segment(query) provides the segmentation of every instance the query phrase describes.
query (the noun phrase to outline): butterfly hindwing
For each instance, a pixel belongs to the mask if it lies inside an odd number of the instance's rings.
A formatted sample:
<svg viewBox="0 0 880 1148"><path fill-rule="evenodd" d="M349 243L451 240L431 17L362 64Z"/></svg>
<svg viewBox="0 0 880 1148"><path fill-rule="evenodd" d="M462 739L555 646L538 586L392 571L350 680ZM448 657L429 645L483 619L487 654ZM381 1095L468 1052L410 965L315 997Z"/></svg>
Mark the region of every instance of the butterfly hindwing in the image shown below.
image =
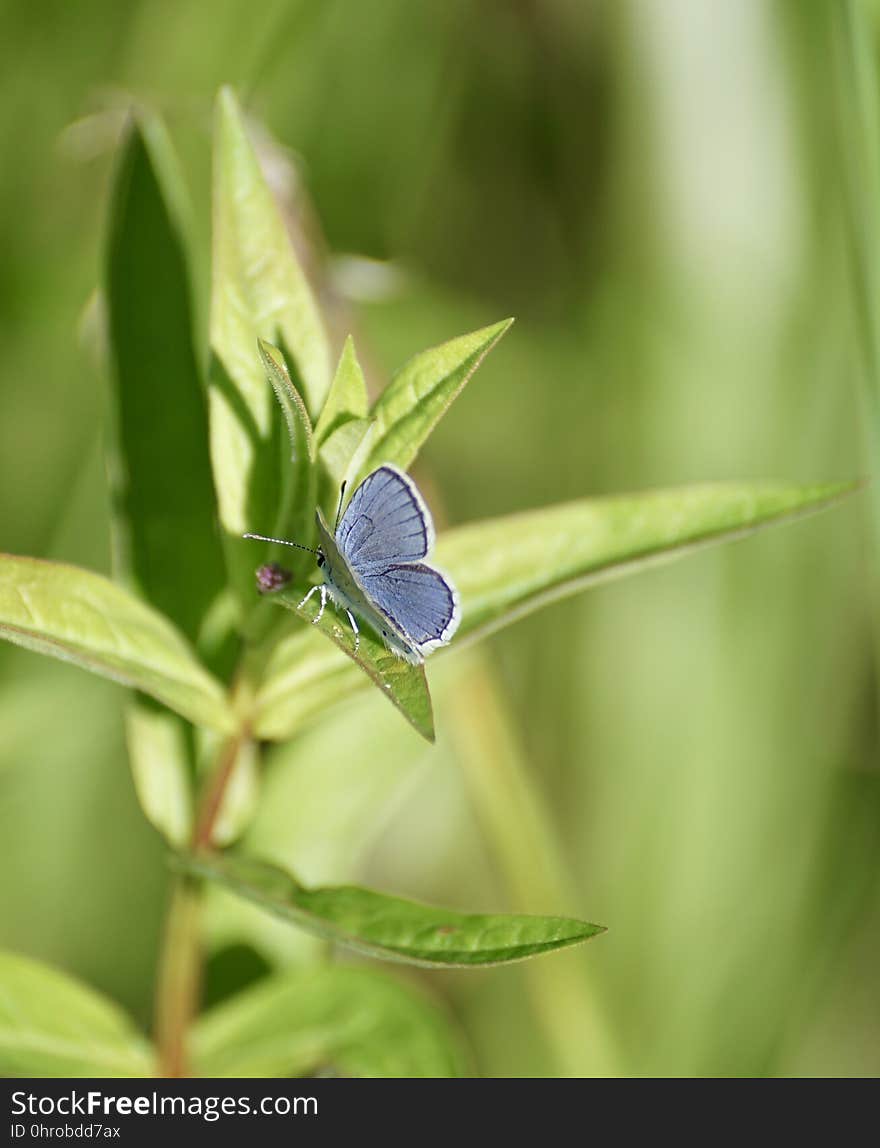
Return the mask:
<svg viewBox="0 0 880 1148"><path fill-rule="evenodd" d="M336 545L351 568L361 574L396 563L416 562L426 556L433 543L434 531L430 513L410 479L391 465L383 465L366 477L354 493L343 515L336 533Z"/></svg>
<svg viewBox="0 0 880 1148"><path fill-rule="evenodd" d="M439 570L422 563L396 563L373 572L361 573L360 580L371 601L381 613L390 619L397 629L407 636L422 655L450 640L458 625L460 615L456 590Z"/></svg>

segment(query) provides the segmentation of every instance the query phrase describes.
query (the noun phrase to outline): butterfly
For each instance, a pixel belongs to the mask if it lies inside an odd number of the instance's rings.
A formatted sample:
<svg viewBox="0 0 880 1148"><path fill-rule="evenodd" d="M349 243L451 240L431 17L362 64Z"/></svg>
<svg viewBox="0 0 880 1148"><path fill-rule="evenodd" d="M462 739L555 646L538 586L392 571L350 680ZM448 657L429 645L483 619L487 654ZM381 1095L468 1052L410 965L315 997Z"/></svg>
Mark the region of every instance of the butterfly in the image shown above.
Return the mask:
<svg viewBox="0 0 880 1148"><path fill-rule="evenodd" d="M360 635L355 614L380 636L393 654L413 664L420 664L431 651L450 642L460 622L459 596L453 584L442 572L425 562L435 538L431 515L413 481L396 467L386 463L369 474L358 486L342 514L342 489L336 523L332 532L319 507L316 514L319 545L315 553L323 580L310 589L298 606L303 606L315 592L320 594L321 604L314 623L321 619L328 597L347 614L355 637L355 651L359 646ZM284 540L249 534L244 537L296 546L300 545Z"/></svg>

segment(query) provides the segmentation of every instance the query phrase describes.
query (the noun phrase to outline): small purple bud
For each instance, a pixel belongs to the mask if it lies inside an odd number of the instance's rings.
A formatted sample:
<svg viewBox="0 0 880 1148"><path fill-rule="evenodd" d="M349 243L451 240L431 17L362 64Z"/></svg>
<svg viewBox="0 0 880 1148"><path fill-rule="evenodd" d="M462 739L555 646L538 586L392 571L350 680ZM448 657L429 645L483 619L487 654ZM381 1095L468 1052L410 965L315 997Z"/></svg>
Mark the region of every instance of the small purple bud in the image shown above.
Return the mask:
<svg viewBox="0 0 880 1148"><path fill-rule="evenodd" d="M260 567L256 572L257 587L260 593L265 594L271 593L283 588L291 581L292 573L277 563L271 562Z"/></svg>

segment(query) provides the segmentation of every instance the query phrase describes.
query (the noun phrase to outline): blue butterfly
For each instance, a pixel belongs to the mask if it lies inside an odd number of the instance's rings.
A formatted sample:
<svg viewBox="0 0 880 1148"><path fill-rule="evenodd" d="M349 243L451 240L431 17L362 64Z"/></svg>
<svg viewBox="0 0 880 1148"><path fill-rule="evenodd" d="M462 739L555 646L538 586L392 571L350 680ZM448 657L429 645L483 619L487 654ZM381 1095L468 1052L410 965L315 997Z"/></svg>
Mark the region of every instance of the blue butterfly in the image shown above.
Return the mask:
<svg viewBox="0 0 880 1148"><path fill-rule="evenodd" d="M381 637L391 652L413 664L420 664L432 650L449 642L461 621L458 592L447 577L425 561L434 541L434 529L430 513L410 477L388 463L369 474L357 488L331 531L320 509L316 515L319 543L316 560L324 580L310 589L299 605L303 606L313 594L320 593L321 605L314 622L321 620L328 597L346 613L355 635L355 651L359 645L359 631L355 613ZM251 534L244 536L293 546L298 544Z"/></svg>

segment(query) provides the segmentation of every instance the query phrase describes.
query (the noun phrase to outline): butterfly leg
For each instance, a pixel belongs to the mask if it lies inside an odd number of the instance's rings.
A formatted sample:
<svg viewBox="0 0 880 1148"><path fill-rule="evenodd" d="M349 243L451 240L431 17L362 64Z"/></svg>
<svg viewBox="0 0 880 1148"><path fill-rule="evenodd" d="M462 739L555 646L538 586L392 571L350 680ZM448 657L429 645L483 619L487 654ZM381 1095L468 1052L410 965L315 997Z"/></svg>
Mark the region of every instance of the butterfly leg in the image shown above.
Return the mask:
<svg viewBox="0 0 880 1148"><path fill-rule="evenodd" d="M313 620L313 624L317 624L320 620L323 614L327 598L327 590L325 585L321 584L312 586L305 596L298 604L298 609L303 607L315 592L320 593L321 601L319 612Z"/></svg>
<svg viewBox="0 0 880 1148"><path fill-rule="evenodd" d="M326 605L328 594L327 588L323 583L319 588L320 592L321 602L318 613L313 621L313 624L317 624L322 618Z"/></svg>
<svg viewBox="0 0 880 1148"><path fill-rule="evenodd" d="M302 608L314 593L318 592L321 587L318 585L313 585L297 606L298 609Z"/></svg>
<svg viewBox="0 0 880 1148"><path fill-rule="evenodd" d="M354 648L355 653L358 652L360 639L359 629L354 616L350 610L346 609L346 613L354 634L355 641Z"/></svg>

